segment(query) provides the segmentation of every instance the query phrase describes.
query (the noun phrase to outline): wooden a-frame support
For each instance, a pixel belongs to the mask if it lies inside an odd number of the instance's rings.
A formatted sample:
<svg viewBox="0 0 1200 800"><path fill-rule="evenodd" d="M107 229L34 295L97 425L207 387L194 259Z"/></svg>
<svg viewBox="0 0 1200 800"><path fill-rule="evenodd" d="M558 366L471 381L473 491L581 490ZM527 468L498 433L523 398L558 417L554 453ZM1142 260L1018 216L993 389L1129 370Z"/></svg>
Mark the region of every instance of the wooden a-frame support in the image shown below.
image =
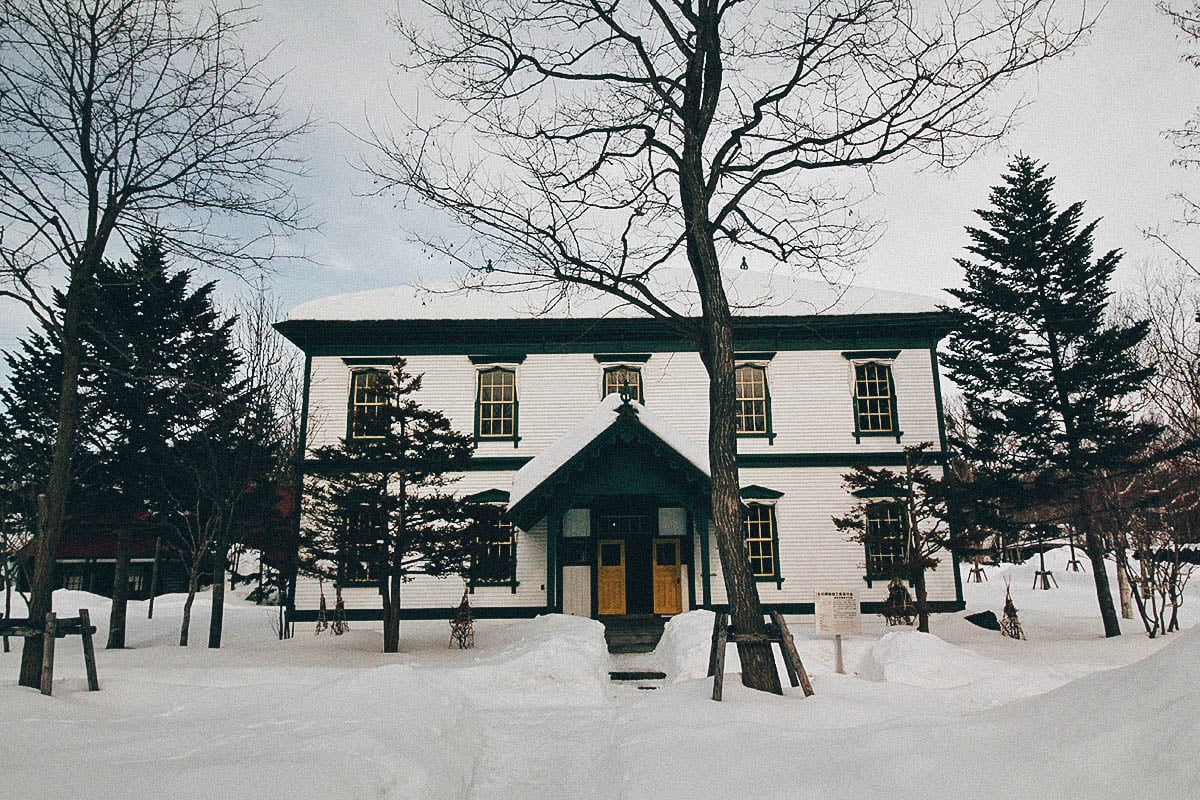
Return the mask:
<svg viewBox="0 0 1200 800"><path fill-rule="evenodd" d="M30 637L43 636L43 654L40 686L42 695L52 695L55 646L56 639L76 634L81 637L89 691L100 691L96 667L93 638L96 628L91 624L88 609L79 609L79 617L59 619L53 611L46 614L44 625L33 624L29 618L0 619L0 635Z"/></svg>
<svg viewBox="0 0 1200 800"><path fill-rule="evenodd" d="M773 610L769 615L771 620L763 635L739 633L729 622L729 613L718 611L715 615L708 669L708 675L714 678L712 700L720 701L722 697L726 646L730 643L749 642L766 642L779 645L787 673L792 687L802 686L805 697L814 695L811 682L796 650L793 638L781 613Z"/></svg>

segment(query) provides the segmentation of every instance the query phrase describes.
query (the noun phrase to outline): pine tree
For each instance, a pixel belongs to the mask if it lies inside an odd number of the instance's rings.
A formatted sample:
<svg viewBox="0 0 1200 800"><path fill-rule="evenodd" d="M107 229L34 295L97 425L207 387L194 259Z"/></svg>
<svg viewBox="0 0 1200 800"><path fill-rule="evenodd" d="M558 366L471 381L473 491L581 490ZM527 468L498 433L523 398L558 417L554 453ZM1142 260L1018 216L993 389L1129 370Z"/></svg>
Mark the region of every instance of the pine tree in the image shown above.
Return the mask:
<svg viewBox="0 0 1200 800"><path fill-rule="evenodd" d="M960 444L964 456L975 466L982 493L998 499L1008 517L1027 524L1051 521L1039 517L1068 515L1066 520L1084 532L1106 636L1120 635L1104 563L1106 545L1093 519L1094 512L1084 488L1095 475L1125 465L1143 451L1158 433L1155 426L1136 420L1122 400L1143 387L1154 367L1137 363L1133 349L1147 334L1148 322L1123 325L1106 322L1110 279L1122 256L1117 249L1093 259L1093 237L1097 222L1081 225L1083 205L1080 201L1059 212L1051 199L1053 181L1033 159L1021 156L1013 160L1001 186L992 188L990 209L976 211L987 228L967 228L974 259L957 259L965 274L965 288L949 290L961 304L950 310L955 324L945 362L950 376L963 390L968 422L977 435Z"/></svg>
<svg viewBox="0 0 1200 800"><path fill-rule="evenodd" d="M963 544L959 535L963 529L947 525L948 514L945 501L948 479L934 474L930 469L929 443L905 447L905 464L902 470L858 466L843 476L845 488L863 501L854 506L846 516L833 518L835 526L874 553L887 552L887 573L880 576L892 580L909 580L914 587L919 631L929 632L929 608L925 571L936 569L942 557Z"/></svg>
<svg viewBox="0 0 1200 800"><path fill-rule="evenodd" d="M146 511L153 511L159 521L180 519L197 506L196 492L183 487L230 474L230 465L244 465L241 451L265 447L246 427L253 401L238 378L239 359L231 343L232 318L223 318L213 302L214 283L193 286L191 271L170 269L159 243L153 240L138 247L131 262L102 263L84 301L80 387L80 427L75 457L76 477L67 506L73 516L107 516L116 521L118 539L126 539ZM5 467L25 473L32 494L42 491L48 472L58 404L60 345L53 325L38 332L30 332L16 351L5 355L12 378L10 386L0 390L0 425L12 433L2 443ZM108 646L124 645L126 587L119 558ZM194 556L187 535L168 538L174 548ZM205 472L198 472L196 450L213 452ZM254 479L243 470L235 479L244 483Z"/></svg>
<svg viewBox="0 0 1200 800"><path fill-rule="evenodd" d="M356 438L316 450L306 476L304 518L301 536L301 570L339 584L366 579L377 582L384 602L384 652L398 652L399 643L400 586L418 575L440 577L463 573L469 562L474 541L476 509L448 491L472 454L472 438L453 429L443 413L422 407L412 396L420 390L421 377L406 372L403 358L387 369L378 371L373 389L382 402L370 438Z"/></svg>

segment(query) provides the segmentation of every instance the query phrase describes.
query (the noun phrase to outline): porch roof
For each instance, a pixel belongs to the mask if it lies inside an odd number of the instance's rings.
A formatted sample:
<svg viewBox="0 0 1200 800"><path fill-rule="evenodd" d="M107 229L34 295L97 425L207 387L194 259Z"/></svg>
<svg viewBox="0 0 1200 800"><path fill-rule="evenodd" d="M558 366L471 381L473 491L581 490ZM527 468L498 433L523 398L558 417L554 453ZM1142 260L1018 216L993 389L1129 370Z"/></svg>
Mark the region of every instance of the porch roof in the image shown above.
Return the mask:
<svg viewBox="0 0 1200 800"><path fill-rule="evenodd" d="M553 494L567 481L582 472L589 463L617 441L637 440L680 471L687 480L707 487L710 481L707 446L690 439L643 405L633 401L624 402L618 394L610 394L576 425L553 444L522 467L513 477L508 508L508 516L521 527L536 521L537 512L548 494Z"/></svg>

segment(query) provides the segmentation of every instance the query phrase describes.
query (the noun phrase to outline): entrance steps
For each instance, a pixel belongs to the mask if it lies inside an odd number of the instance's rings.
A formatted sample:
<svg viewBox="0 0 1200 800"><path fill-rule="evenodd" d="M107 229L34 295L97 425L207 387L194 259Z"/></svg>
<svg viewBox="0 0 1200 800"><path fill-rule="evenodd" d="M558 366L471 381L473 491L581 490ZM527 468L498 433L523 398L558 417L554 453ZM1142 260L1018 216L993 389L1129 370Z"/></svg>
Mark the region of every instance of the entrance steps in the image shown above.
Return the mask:
<svg viewBox="0 0 1200 800"><path fill-rule="evenodd" d="M610 654L648 653L653 651L661 638L667 618L650 615L638 615L636 616L606 617L601 619L605 627L605 637Z"/></svg>

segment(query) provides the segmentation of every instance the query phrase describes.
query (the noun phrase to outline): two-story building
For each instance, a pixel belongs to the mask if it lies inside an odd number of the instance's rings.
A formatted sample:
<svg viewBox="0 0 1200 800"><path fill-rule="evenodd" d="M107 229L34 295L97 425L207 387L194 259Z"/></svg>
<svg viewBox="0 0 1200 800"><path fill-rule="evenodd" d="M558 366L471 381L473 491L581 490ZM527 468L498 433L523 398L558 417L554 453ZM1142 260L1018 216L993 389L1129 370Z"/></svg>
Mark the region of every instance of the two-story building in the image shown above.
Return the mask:
<svg viewBox="0 0 1200 800"><path fill-rule="evenodd" d="M709 527L708 379L697 352L669 326L606 296L572 299L545 309L543 297L531 294L467 293L400 287L330 297L298 306L276 327L305 353L303 437L305 451L372 433L375 376L399 355L424 380L417 401L441 410L476 442L475 455L455 490L498 507L497 528L471 570L471 600L478 616L525 616L554 611L589 616L675 613L726 604L721 566ZM764 604L788 613L812 613L814 590L858 590L866 612L878 608L887 593L887 566L897 549L853 543L830 522L859 500L843 487L843 475L854 465L899 466L904 445L930 442L944 454L946 446L936 349L948 323L931 298L739 271L730 276L729 295L734 306L738 399L738 459L747 554ZM402 616L445 618L464 590L460 580L419 578L402 588ZM349 619L380 618L382 605L377 586L352 554L346 554L341 590ZM962 590L949 555L929 577L929 597L938 611L962 608ZM294 621L314 620L319 604L318 584L301 576L289 614ZM372 523L348 514L348 541L374 542ZM876 524L899 533L898 518L883 506Z"/></svg>

